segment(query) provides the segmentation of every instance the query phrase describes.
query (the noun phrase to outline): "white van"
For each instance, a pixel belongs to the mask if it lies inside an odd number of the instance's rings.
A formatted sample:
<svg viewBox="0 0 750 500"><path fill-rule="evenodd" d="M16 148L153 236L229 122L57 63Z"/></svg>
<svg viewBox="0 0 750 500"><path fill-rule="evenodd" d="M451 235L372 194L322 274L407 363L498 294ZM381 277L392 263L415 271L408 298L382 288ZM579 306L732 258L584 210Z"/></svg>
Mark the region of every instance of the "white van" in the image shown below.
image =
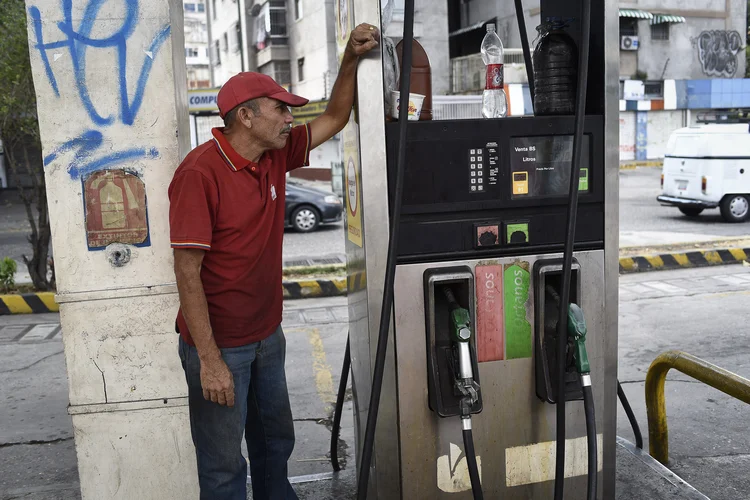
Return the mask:
<svg viewBox="0 0 750 500"><path fill-rule="evenodd" d="M661 180L662 194L656 198L662 205L677 207L685 216L696 217L706 209L719 208L724 219L730 222L740 222L750 219L750 131L748 123L726 124L711 124L679 129L670 136L666 149Z"/></svg>

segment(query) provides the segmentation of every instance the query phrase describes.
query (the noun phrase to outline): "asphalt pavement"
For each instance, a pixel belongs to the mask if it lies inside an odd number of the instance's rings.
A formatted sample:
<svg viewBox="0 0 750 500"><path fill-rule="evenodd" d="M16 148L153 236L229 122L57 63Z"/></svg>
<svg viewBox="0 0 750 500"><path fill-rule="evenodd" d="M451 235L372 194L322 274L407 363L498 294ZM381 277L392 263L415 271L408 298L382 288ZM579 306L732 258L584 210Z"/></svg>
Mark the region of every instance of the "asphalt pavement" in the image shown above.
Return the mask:
<svg viewBox="0 0 750 500"><path fill-rule="evenodd" d="M684 215L675 207L662 207L655 199L660 193L661 168L638 168L634 170L620 170L620 247L646 246L698 242L746 236L750 233L750 222L742 223L728 223L722 219L718 209L705 210L700 216L692 218Z"/></svg>
<svg viewBox="0 0 750 500"><path fill-rule="evenodd" d="M746 377L750 377L750 343L745 319L750 290L750 269L741 265L622 276L620 285L619 376L640 423L648 446L643 386L648 366L659 353L673 349L683 350ZM60 335L55 314L3 317L0 326L0 356L4 383L0 388L0 396L7 404L0 406L0 499L29 498L44 500L77 498L78 481L71 422L66 413L67 387ZM327 454L330 435L330 418L346 341L347 323L346 297L285 302L284 325L288 338L288 377L298 443L289 468L303 499L352 498L348 489L326 496L320 492L332 486ZM750 407L677 373L670 373L666 387L670 443L670 468L714 500L736 500L747 497L750 479L745 472L750 465L750 437L746 431ZM352 477L354 464L351 403L347 403L339 449L344 461L345 477ZM618 416L618 434L632 441L632 432L622 410ZM617 499L641 498L620 478Z"/></svg>

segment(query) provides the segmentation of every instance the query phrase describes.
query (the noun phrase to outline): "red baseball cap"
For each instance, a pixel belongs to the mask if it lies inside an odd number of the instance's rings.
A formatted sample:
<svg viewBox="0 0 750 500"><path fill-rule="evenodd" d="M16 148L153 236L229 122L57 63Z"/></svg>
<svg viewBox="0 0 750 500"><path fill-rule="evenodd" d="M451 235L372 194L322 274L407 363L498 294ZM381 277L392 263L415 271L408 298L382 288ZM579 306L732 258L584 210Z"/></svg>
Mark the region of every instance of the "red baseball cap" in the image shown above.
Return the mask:
<svg viewBox="0 0 750 500"><path fill-rule="evenodd" d="M261 97L273 98L290 106L297 107L303 106L308 103L308 99L289 93L270 76L254 72L242 72L230 78L221 88L217 97L217 104L222 118L235 107L249 100Z"/></svg>

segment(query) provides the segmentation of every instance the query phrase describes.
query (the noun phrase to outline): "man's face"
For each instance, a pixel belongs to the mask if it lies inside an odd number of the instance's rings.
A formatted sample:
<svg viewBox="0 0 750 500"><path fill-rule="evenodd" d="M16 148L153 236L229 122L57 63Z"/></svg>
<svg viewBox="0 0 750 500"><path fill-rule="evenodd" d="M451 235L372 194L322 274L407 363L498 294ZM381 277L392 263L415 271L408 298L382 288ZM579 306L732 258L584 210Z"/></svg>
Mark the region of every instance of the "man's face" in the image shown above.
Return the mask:
<svg viewBox="0 0 750 500"><path fill-rule="evenodd" d="M259 99L260 112L258 116L252 116L252 126L249 131L253 141L257 142L267 149L280 149L286 146L292 126L293 118L288 106L281 102L274 99L264 97Z"/></svg>

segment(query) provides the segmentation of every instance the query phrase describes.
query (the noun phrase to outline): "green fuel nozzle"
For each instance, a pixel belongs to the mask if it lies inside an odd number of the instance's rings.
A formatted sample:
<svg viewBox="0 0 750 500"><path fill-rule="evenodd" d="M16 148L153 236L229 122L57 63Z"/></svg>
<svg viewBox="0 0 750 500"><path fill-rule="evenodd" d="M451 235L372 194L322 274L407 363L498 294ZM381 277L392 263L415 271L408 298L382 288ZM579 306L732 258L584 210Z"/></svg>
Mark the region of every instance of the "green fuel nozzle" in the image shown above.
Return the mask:
<svg viewBox="0 0 750 500"><path fill-rule="evenodd" d="M471 317L469 311L458 304L452 291L449 286L444 286L442 290L450 306L451 335L454 341L459 342L468 342L471 337Z"/></svg>
<svg viewBox="0 0 750 500"><path fill-rule="evenodd" d="M470 317L469 310L459 307L452 310L450 314L451 324L451 334L455 342L467 342L471 339Z"/></svg>
<svg viewBox="0 0 750 500"><path fill-rule="evenodd" d="M587 329L585 318L582 309L576 303L570 303L568 313L568 335L574 340L575 346L574 357L578 374L586 374L590 373L590 366L586 349L585 344Z"/></svg>

